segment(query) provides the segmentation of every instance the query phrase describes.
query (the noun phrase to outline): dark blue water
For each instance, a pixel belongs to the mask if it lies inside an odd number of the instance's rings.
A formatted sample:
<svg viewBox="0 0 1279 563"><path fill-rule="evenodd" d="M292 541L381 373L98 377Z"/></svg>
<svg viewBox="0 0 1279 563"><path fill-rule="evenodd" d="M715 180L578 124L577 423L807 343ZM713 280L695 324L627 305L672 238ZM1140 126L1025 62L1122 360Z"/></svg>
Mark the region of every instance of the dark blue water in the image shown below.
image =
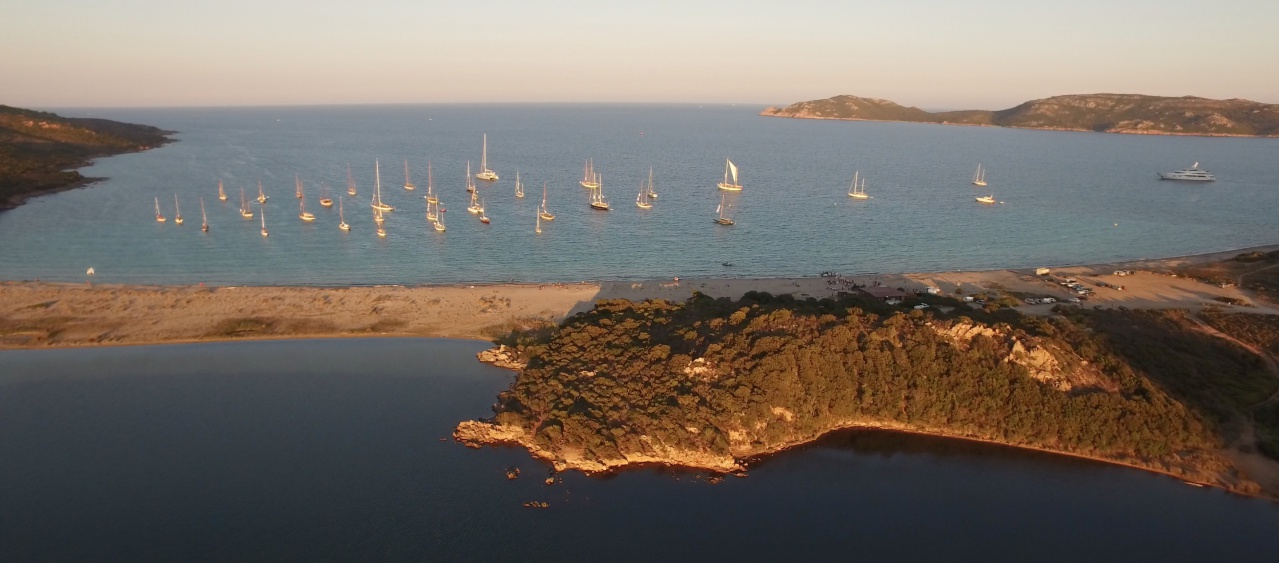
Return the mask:
<svg viewBox="0 0 1279 563"><path fill-rule="evenodd" d="M1279 506L1128 469L995 447L889 434L847 433L759 462L746 477L711 486L691 474L649 468L601 479L566 473L563 483L549 488L540 483L547 470L520 449L467 449L447 439L456 420L483 415L511 375L473 360L484 342L444 340L374 339L203 344L47 351L8 351L0 354L0 561L73 560L413 560L789 561L794 560L1272 561L1279 550ZM507 482L502 470L512 463L523 468L523 478ZM546 511L522 508L530 500L548 501Z"/></svg>
<svg viewBox="0 0 1279 563"><path fill-rule="evenodd" d="M94 187L43 197L0 217L0 276L7 279L79 280L91 265L102 282L261 284L346 284L588 280L685 276L800 276L828 270L856 273L1023 267L1171 256L1274 243L1279 227L1279 140L1140 136L890 123L795 120L759 117L755 107L656 105L430 105L345 107L68 110L62 112L146 123L178 131L179 142L148 152L103 159L82 172L111 179ZM485 227L465 211L464 175L468 159L479 165L482 133L488 133L489 164L503 179L480 185L493 223ZM425 186L428 158L446 209L447 233L437 233L425 222L423 192L403 190L403 159L409 159L415 183ZM336 210L321 209L315 201L322 183L342 193L349 161L361 192L346 208L353 232L338 231ZM744 191L729 198L736 227L713 225L726 156L740 165ZM254 193L259 178L273 198L265 208L270 237L262 239L257 220L245 221L235 212L241 186ZM396 206L384 241L375 236L368 201L373 186L375 158L382 162L384 199ZM586 158L594 158L615 211L603 214L587 208L588 191L577 185ZM1208 186L1159 181L1154 172L1182 169L1196 160L1222 180ZM969 182L978 162L988 167L990 188L1003 205L981 207ZM632 200L652 165L660 197L652 210L638 210ZM315 223L301 223L292 189L295 173L307 184ZM549 183L549 207L559 217L534 236L534 213L544 181ZM171 219L174 193L180 196L187 225L153 221L153 198L158 197ZM855 170L861 170L873 199L856 203L845 195ZM212 231L200 233L198 197L206 199ZM527 199L513 198L516 169L529 186ZM217 180L224 179L231 201L215 200Z"/></svg>

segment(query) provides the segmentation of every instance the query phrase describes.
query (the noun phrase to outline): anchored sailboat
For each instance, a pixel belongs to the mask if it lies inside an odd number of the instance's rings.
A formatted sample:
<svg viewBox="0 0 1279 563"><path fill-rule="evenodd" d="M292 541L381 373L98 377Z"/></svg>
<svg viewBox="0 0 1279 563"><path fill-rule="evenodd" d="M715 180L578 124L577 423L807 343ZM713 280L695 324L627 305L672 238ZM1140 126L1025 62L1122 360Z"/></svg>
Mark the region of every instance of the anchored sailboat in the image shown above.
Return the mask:
<svg viewBox="0 0 1279 563"><path fill-rule="evenodd" d="M437 213L437 217L434 222L434 227L437 232L444 232L446 229L443 220L445 210L440 209L438 202L436 205Z"/></svg>
<svg viewBox="0 0 1279 563"><path fill-rule="evenodd" d="M265 210L263 207L262 212L260 217L261 221L261 234L264 238L268 236L268 232L265 226Z"/></svg>
<svg viewBox="0 0 1279 563"><path fill-rule="evenodd" d="M428 183L426 196L424 196L428 203L438 203L438 198L433 191L433 175L431 162L428 160Z"/></svg>
<svg viewBox="0 0 1279 563"><path fill-rule="evenodd" d="M161 214L160 208L158 202L158 195L155 198L155 216L157 222L165 222L166 218Z"/></svg>
<svg viewBox="0 0 1279 563"><path fill-rule="evenodd" d="M410 179L409 166L406 158L404 162L405 168L405 181L404 188L407 190L413 190L417 187L411 183Z"/></svg>
<svg viewBox="0 0 1279 563"><path fill-rule="evenodd" d="M647 197L650 199L656 199L658 196L654 189L653 176L653 169L651 166L647 184Z"/></svg>
<svg viewBox="0 0 1279 563"><path fill-rule="evenodd" d="M549 213L547 206L547 185L545 181L544 183L543 198L538 213L540 219L551 221L555 219L555 215Z"/></svg>
<svg viewBox="0 0 1279 563"><path fill-rule="evenodd" d="M585 163L584 174L584 178L578 183L583 187L590 189L595 189L600 187L597 179L597 175L594 169L593 159L587 159Z"/></svg>
<svg viewBox="0 0 1279 563"><path fill-rule="evenodd" d="M473 179L471 175L471 165L470 161L467 162L466 185L466 191L474 193L476 190L476 186Z"/></svg>
<svg viewBox="0 0 1279 563"><path fill-rule="evenodd" d="M433 222L438 219L438 213L437 211L438 203L434 203L428 200L426 204L426 220Z"/></svg>
<svg viewBox="0 0 1279 563"><path fill-rule="evenodd" d="M391 211L395 209L392 206L385 204L382 200L380 192L380 166L377 160L375 160L375 172L376 184L375 193L371 205L375 209L379 211Z"/></svg>
<svg viewBox="0 0 1279 563"><path fill-rule="evenodd" d="M224 191L223 184L222 180L219 180L218 185L218 196L220 201L226 201L227 197Z"/></svg>
<svg viewBox="0 0 1279 563"><path fill-rule="evenodd" d="M345 222L344 218L343 199L340 195L339 204L339 219L340 217L339 229L346 231L350 231L350 225Z"/></svg>
<svg viewBox="0 0 1279 563"><path fill-rule="evenodd" d="M725 216L726 203L725 198L726 194L721 194L721 202L717 209L718 216L714 221L715 223L726 226L735 224L733 220Z"/></svg>
<svg viewBox="0 0 1279 563"><path fill-rule="evenodd" d="M387 232L384 226L384 218L380 209L375 208L374 211L375 222L377 226L376 233L379 238L384 238L387 236Z"/></svg>
<svg viewBox="0 0 1279 563"><path fill-rule="evenodd" d="M979 163L973 178L972 185L979 186L983 187L987 185L985 171L980 163Z"/></svg>
<svg viewBox="0 0 1279 563"><path fill-rule="evenodd" d="M301 181L299 176L295 174L295 194L298 199L302 199L303 195L302 181Z"/></svg>
<svg viewBox="0 0 1279 563"><path fill-rule="evenodd" d="M298 187L300 209L299 218L306 222L310 222L315 220L315 216L311 213L306 211L305 206L305 199L302 193L302 186L299 182Z"/></svg>
<svg viewBox="0 0 1279 563"><path fill-rule="evenodd" d="M270 198L267 196L265 196L261 179L258 183L259 185L259 193L257 197L257 201L259 204L263 204Z"/></svg>
<svg viewBox="0 0 1279 563"><path fill-rule="evenodd" d="M994 199L993 194L989 194L985 196L978 196L975 198L976 202L983 204L995 204L996 200Z"/></svg>
<svg viewBox="0 0 1279 563"><path fill-rule="evenodd" d="M481 214L484 208L480 205L477 192L472 191L471 194L470 204L467 209L469 213L474 214Z"/></svg>
<svg viewBox="0 0 1279 563"><path fill-rule="evenodd" d="M205 211L205 207L203 202L203 198L201 196L200 200L202 215L202 231L206 233L209 229L209 226L207 222L207 215Z"/></svg>
<svg viewBox="0 0 1279 563"><path fill-rule="evenodd" d="M333 202L329 194L329 189L326 183L322 182L322 197L318 200L322 207L331 208Z"/></svg>
<svg viewBox="0 0 1279 563"><path fill-rule="evenodd" d="M596 187L592 190L591 199L589 205L592 208L598 210L609 211L611 206L603 199L602 192L602 177L597 174L595 178Z"/></svg>
<svg viewBox="0 0 1279 563"><path fill-rule="evenodd" d="M474 177L478 179L490 181L495 181L499 179L498 175L487 167L487 135L484 133L483 142L482 158L480 166L480 170Z"/></svg>
<svg viewBox="0 0 1279 563"><path fill-rule="evenodd" d="M479 213L479 218L482 224L489 224L490 220L485 213L485 210L482 198L480 202Z"/></svg>
<svg viewBox="0 0 1279 563"><path fill-rule="evenodd" d="M175 224L179 225L183 224L184 221L181 215L180 208L177 195L175 193Z"/></svg>
<svg viewBox="0 0 1279 563"><path fill-rule="evenodd" d="M517 174L515 184L515 197L520 198L524 198L525 196L524 187L520 179L519 171L517 168Z"/></svg>
<svg viewBox="0 0 1279 563"><path fill-rule="evenodd" d="M249 205L248 201L245 197L244 187L241 187L241 200L240 213L243 218L247 219L251 219L254 214Z"/></svg>
<svg viewBox="0 0 1279 563"><path fill-rule="evenodd" d="M536 219L535 233L537 234L541 234L542 230L540 225L541 221L541 217L539 214Z"/></svg>
<svg viewBox="0 0 1279 563"><path fill-rule="evenodd" d="M864 185L865 179L861 178L859 184L859 171L855 173L852 185L847 195L855 199L868 199L869 197L865 192Z"/></svg>
<svg viewBox="0 0 1279 563"><path fill-rule="evenodd" d="M648 199L648 194L649 192L648 187L642 180L638 194L637 192L636 203L637 207L644 209L651 209L652 205Z"/></svg>
<svg viewBox="0 0 1279 563"><path fill-rule="evenodd" d="M718 188L722 190L731 191L742 191L742 186L738 180L738 169L736 165L729 160L726 160L726 165L724 179L721 183L718 183ZM729 180L730 174L732 180L730 184Z"/></svg>
<svg viewBox="0 0 1279 563"><path fill-rule="evenodd" d="M348 162L347 169L348 169L347 194L353 196L357 195L357 190L354 182L349 163Z"/></svg>

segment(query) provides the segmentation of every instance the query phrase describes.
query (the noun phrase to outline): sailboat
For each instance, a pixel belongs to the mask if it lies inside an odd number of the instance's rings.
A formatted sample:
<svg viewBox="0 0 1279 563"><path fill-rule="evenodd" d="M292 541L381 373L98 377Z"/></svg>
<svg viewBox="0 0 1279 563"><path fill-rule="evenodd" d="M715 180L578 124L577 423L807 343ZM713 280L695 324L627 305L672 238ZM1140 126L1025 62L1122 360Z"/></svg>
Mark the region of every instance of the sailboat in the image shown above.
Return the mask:
<svg viewBox="0 0 1279 563"><path fill-rule="evenodd" d="M384 225L384 221L381 210L375 208L374 211L375 222L377 225L376 233L379 238L385 238L387 235Z"/></svg>
<svg viewBox="0 0 1279 563"><path fill-rule="evenodd" d="M241 191L241 200L240 213L243 218L247 219L251 219L253 216L253 212L249 206L245 197L244 189L242 186Z"/></svg>
<svg viewBox="0 0 1279 563"><path fill-rule="evenodd" d="M547 206L547 185L544 181L543 199L538 213L539 218L544 220L551 221L555 219L555 215L549 213Z"/></svg>
<svg viewBox="0 0 1279 563"><path fill-rule="evenodd" d="M183 224L184 221L181 215L180 208L177 195L175 193L175 224L179 225Z"/></svg>
<svg viewBox="0 0 1279 563"><path fill-rule="evenodd" d="M329 189L326 183L322 182L322 196L319 200L319 202L322 206L327 208L331 208L333 202L329 194Z"/></svg>
<svg viewBox="0 0 1279 563"><path fill-rule="evenodd" d="M437 212L437 216L434 222L434 227L437 232L442 232L446 230L443 220L445 210L440 209L438 202L436 205Z"/></svg>
<svg viewBox="0 0 1279 563"><path fill-rule="evenodd" d="M406 158L404 162L405 166L405 181L404 188L407 190L413 190L417 187L410 182L409 166Z"/></svg>
<svg viewBox="0 0 1279 563"><path fill-rule="evenodd" d="M431 162L428 160L428 184L427 188L428 190L426 196L424 196L428 203L438 203L438 198L433 191L433 175Z"/></svg>
<svg viewBox="0 0 1279 563"><path fill-rule="evenodd" d="M347 194L353 196L357 195L357 190L354 182L349 163L348 164L348 179Z"/></svg>
<svg viewBox="0 0 1279 563"><path fill-rule="evenodd" d="M471 192L471 197L470 204L467 209L469 213L474 214L478 214L482 213L483 209L479 202L478 195L476 192Z"/></svg>
<svg viewBox="0 0 1279 563"><path fill-rule="evenodd" d="M590 189L594 189L599 187L599 184L596 178L597 175L594 170L593 159L587 159L585 163L584 172L584 178L578 183L583 187Z"/></svg>
<svg viewBox="0 0 1279 563"><path fill-rule="evenodd" d="M224 190L222 180L219 180L218 185L218 196L220 201L226 201L227 197Z"/></svg>
<svg viewBox="0 0 1279 563"><path fill-rule="evenodd" d="M726 194L721 194L721 202L717 209L718 217L713 221L718 224L728 226L736 224L731 218L726 217L724 213L726 206L725 198Z"/></svg>
<svg viewBox="0 0 1279 563"><path fill-rule="evenodd" d="M855 199L868 199L869 197L865 192L864 185L865 179L861 178L859 184L859 170L855 175L852 185L847 195Z"/></svg>
<svg viewBox="0 0 1279 563"><path fill-rule="evenodd" d="M648 201L648 190L646 184L642 181L639 191L637 194L636 203L637 207L644 209L648 209L652 208L652 204Z"/></svg>
<svg viewBox="0 0 1279 563"><path fill-rule="evenodd" d="M299 199L300 209L299 218L306 222L310 222L315 220L315 216L311 213L306 211L305 206L305 196L299 195ZM300 182L298 185L299 193L302 194L302 187Z"/></svg>
<svg viewBox="0 0 1279 563"><path fill-rule="evenodd" d="M161 214L160 208L158 202L158 195L155 199L155 212L156 212L155 216L157 222L165 222L166 218Z"/></svg>
<svg viewBox="0 0 1279 563"><path fill-rule="evenodd" d="M538 215L536 220L535 233L537 234L541 234L542 230L540 225L541 221L541 217L542 216Z"/></svg>
<svg viewBox="0 0 1279 563"><path fill-rule="evenodd" d="M205 211L205 207L203 202L203 198L201 196L200 200L202 215L202 231L206 233L209 229L209 226L207 222L207 215Z"/></svg>
<svg viewBox="0 0 1279 563"><path fill-rule="evenodd" d="M975 198L976 202L983 204L995 204L996 200L994 199L993 194L989 194L985 196L978 196Z"/></svg>
<svg viewBox="0 0 1279 563"><path fill-rule="evenodd" d="M485 213L485 209L483 204L483 200L481 200L479 210L479 218L482 224L489 224L490 220Z"/></svg>
<svg viewBox="0 0 1279 563"><path fill-rule="evenodd" d="M738 169L734 163L726 159L726 166L724 176L724 180L718 184L718 189L729 191L741 191L742 187L738 180ZM732 180L731 184L729 181L730 173Z"/></svg>
<svg viewBox="0 0 1279 563"><path fill-rule="evenodd" d="M438 213L436 210L438 206L438 203L434 203L430 201L427 201L426 208L426 220L433 222L438 219Z"/></svg>
<svg viewBox="0 0 1279 563"><path fill-rule="evenodd" d="M375 159L375 167L376 189L374 197L371 204L373 208L379 211L391 211L395 208L382 202L380 191L380 164Z"/></svg>
<svg viewBox="0 0 1279 563"><path fill-rule="evenodd" d="M474 177L478 179L490 181L495 181L499 179L498 175L487 167L487 135L484 133L483 144L482 158L480 166L480 170Z"/></svg>
<svg viewBox="0 0 1279 563"><path fill-rule="evenodd" d="M523 185L520 179L520 174L517 168L517 174L515 184L515 197L520 198L524 198L525 194Z"/></svg>
<svg viewBox="0 0 1279 563"><path fill-rule="evenodd" d="M345 222L344 217L343 200L340 195L339 204L339 217L340 219L339 228L344 231L350 231L350 226Z"/></svg>
<svg viewBox="0 0 1279 563"><path fill-rule="evenodd" d="M476 190L476 186L473 179L471 175L471 170L470 161L467 162L466 185L466 191L474 193Z"/></svg>
<svg viewBox="0 0 1279 563"><path fill-rule="evenodd" d="M647 198L652 199L656 199L658 196L654 189L653 176L653 169L651 166L647 184Z"/></svg>
<svg viewBox="0 0 1279 563"><path fill-rule="evenodd" d="M979 163L973 178L972 185L979 186L983 187L987 185L985 171L980 163Z"/></svg>
<svg viewBox="0 0 1279 563"><path fill-rule="evenodd" d="M265 226L265 210L263 207L262 212L260 219L261 219L261 234L264 238L268 236L268 232Z"/></svg>
<svg viewBox="0 0 1279 563"><path fill-rule="evenodd" d="M303 195L302 181L301 181L299 176L295 174L295 194L297 198L302 199Z"/></svg>
<svg viewBox="0 0 1279 563"><path fill-rule="evenodd" d="M264 204L269 198L265 195L263 189L262 183L259 179L259 193L256 201L260 204Z"/></svg>
<svg viewBox="0 0 1279 563"><path fill-rule="evenodd" d="M610 209L609 204L603 199L602 192L602 177L596 174L595 181L597 187L593 189L589 206L594 209L598 210L609 211Z"/></svg>

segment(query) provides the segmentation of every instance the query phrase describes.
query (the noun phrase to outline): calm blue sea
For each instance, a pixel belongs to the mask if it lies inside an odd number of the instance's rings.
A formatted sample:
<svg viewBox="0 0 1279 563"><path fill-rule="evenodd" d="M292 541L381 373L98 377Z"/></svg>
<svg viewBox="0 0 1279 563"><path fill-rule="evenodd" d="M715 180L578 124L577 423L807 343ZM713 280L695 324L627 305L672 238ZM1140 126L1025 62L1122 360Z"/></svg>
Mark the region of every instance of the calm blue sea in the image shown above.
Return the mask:
<svg viewBox="0 0 1279 563"><path fill-rule="evenodd" d="M178 142L153 151L102 159L82 173L110 179L92 187L38 198L15 210L0 213L0 278L78 280L93 266L102 282L249 284L353 284L594 280L680 276L804 276L827 270L862 273L1027 267L1181 255L1279 243L1279 140L1140 136L892 123L797 120L757 117L758 107L675 105L408 105L400 106L58 110L70 116L92 116L149 124L177 131ZM464 177L468 159L477 169L486 132L490 167L502 176L497 183L478 182L493 224L483 225L465 211ZM321 209L316 200L323 185L343 193L349 162L360 193L346 208L351 233L338 231L337 209ZM726 157L738 164L745 190L728 198L734 227L713 224ZM265 209L269 238L260 237L258 220L241 220L236 211L241 186L253 194L260 179L271 197ZM381 161L383 198L399 209L388 220L389 238L376 238L369 203L376 159ZM447 232L438 234L425 222L423 197L428 159L444 203ZM577 185L586 158L593 158L614 212L588 210L588 191ZM1160 182L1154 172L1182 169L1197 161L1221 179L1209 185ZM969 184L978 162L987 167L990 190L1004 204L983 207L972 200L985 192ZM639 210L632 202L651 165L660 196L651 210ZM534 235L535 212L544 182L548 185L550 210L559 217ZM293 192L294 174L302 177L316 222L303 224ZM867 178L868 201L855 202L845 195L855 170ZM199 230L199 198L206 204L212 231ZM528 198L513 197L516 170L528 186ZM171 222L176 193L187 221L182 227ZM417 192L404 191L404 159L408 159ZM152 219L157 196L171 221L160 225ZM217 181L224 180L231 201L219 202L215 196Z"/></svg>
<svg viewBox="0 0 1279 563"><path fill-rule="evenodd" d="M808 447L785 452L750 467L750 477L709 485L696 474L648 468L596 479L569 472L552 488L542 484L548 469L521 449L468 449L448 439L457 420L484 416L511 374L473 359L483 342L407 338L217 343L89 349L8 351L0 355L0 561L1002 561L1272 561L1279 550L1279 504L1184 485L1178 480L1119 467L992 446L883 433L841 433ZM512 464L523 469L520 479L508 482L503 470ZM522 508L526 501L547 501L545 511Z"/></svg>

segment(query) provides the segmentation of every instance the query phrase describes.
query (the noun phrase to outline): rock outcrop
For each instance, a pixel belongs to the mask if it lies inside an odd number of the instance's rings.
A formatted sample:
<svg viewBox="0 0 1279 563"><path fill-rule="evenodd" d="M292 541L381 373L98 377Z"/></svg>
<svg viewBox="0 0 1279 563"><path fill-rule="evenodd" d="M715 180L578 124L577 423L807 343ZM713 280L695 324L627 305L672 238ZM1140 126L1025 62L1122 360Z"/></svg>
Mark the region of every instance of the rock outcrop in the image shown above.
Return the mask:
<svg viewBox="0 0 1279 563"><path fill-rule="evenodd" d="M500 368L509 369L518 371L524 368L526 363L519 360L518 355L515 350L504 345L500 345L496 348L482 351L477 354L477 359L481 362L488 363Z"/></svg>

